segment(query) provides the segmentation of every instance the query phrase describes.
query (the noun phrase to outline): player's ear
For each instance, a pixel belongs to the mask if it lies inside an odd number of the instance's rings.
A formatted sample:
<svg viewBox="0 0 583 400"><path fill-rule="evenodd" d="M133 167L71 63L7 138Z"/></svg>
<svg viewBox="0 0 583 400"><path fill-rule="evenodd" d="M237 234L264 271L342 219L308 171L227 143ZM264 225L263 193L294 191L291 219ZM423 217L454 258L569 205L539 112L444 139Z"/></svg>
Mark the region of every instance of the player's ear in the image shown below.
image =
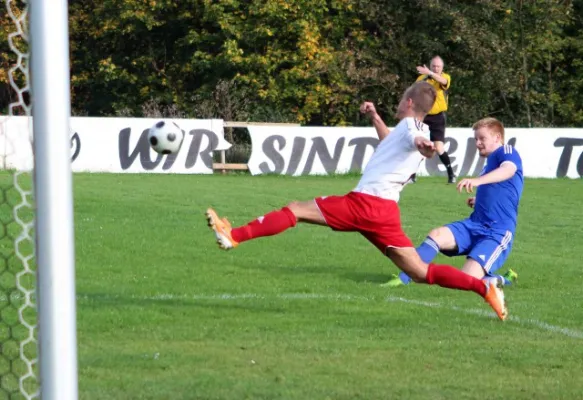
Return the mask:
<svg viewBox="0 0 583 400"><path fill-rule="evenodd" d="M494 140L499 141L501 140L501 136L500 133L492 129L488 131L490 135Z"/></svg>

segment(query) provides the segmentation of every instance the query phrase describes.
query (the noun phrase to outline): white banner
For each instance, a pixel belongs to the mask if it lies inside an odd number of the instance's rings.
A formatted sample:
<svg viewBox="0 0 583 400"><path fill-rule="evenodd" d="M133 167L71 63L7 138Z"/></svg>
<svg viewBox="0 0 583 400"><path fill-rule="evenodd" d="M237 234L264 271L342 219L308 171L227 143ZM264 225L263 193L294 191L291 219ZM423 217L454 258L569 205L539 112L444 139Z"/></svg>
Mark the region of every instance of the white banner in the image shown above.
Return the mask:
<svg viewBox="0 0 583 400"><path fill-rule="evenodd" d="M71 155L73 172L157 173L212 174L212 152L232 146L224 140L223 120L72 117L71 122ZM344 173L350 171L360 172L365 167L378 143L376 132L372 127L355 128L339 127L296 127L270 126L248 126L251 137L252 153L247 166L253 175L271 173L293 175ZM506 141L514 146L522 156L525 176L551 178L562 177L579 178L583 176L583 129L531 128L507 128ZM27 117L0 117L0 168L32 169L32 148L30 142L32 130L31 119ZM475 147L472 130L468 128L447 128L445 144L457 176L478 175L486 161L480 158ZM151 150L147 140L147 129L160 120L175 121L186 134L179 154L167 156L160 155ZM420 175L447 175L438 157L434 157L421 165Z"/></svg>
<svg viewBox="0 0 583 400"><path fill-rule="evenodd" d="M212 151L228 149L231 145L224 140L223 120L170 119L162 118L109 118L71 117L71 148L72 168L74 172L153 173L212 174ZM0 122L0 161L3 168L28 169L32 168L32 148L30 140L32 136L32 119L27 117L4 117ZM147 139L148 129L157 122L162 120L175 122L186 134L180 151L175 155L160 155L151 149Z"/></svg>
<svg viewBox="0 0 583 400"><path fill-rule="evenodd" d="M251 126L247 128L251 134L252 152L248 165L250 171L253 175L271 173L293 175L344 173L350 171L363 171L379 141L374 128L297 127L273 126ZM522 157L525 176L549 178L563 177L580 178L583 174L583 129L531 128L507 128L505 134L507 143L513 144ZM479 157L473 136L473 131L469 128L447 128L445 145L457 176L479 175L486 160ZM445 169L436 155L422 164L418 175L446 175Z"/></svg>

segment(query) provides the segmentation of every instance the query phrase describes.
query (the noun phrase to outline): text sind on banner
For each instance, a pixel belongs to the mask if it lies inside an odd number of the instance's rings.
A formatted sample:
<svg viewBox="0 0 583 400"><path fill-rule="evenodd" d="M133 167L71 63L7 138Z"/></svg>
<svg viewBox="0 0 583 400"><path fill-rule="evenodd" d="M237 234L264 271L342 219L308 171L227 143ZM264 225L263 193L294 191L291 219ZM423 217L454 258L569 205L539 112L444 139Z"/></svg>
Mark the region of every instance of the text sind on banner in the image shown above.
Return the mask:
<svg viewBox="0 0 583 400"><path fill-rule="evenodd" d="M379 141L374 128L290 127L252 126L249 129L252 145L252 153L248 164L250 172L255 175L273 173L277 174L300 175L342 173L352 171L361 172L365 167ZM583 129L533 128L507 128L506 133L506 142L514 146L521 155L526 177L556 178L561 177L579 178L583 176ZM486 159L479 157L471 128L448 128L446 135L446 145L454 170L458 176L475 176L480 174ZM420 168L419 175L447 175L437 156L425 161Z"/></svg>

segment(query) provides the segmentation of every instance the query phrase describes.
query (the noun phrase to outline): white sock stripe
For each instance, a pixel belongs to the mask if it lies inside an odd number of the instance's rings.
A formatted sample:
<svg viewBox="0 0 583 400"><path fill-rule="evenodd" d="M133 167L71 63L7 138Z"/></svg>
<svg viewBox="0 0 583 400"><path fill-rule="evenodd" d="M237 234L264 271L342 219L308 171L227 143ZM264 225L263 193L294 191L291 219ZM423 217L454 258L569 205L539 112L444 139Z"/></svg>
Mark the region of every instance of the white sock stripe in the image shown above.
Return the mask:
<svg viewBox="0 0 583 400"><path fill-rule="evenodd" d="M436 242L432 239L431 238L427 238L424 242L425 243L431 247L436 251L439 252L439 247Z"/></svg>
<svg viewBox="0 0 583 400"><path fill-rule="evenodd" d="M512 233L508 230L501 243L490 257L484 267L485 272L489 272L493 264L499 257L502 253L508 246L508 245L512 239Z"/></svg>

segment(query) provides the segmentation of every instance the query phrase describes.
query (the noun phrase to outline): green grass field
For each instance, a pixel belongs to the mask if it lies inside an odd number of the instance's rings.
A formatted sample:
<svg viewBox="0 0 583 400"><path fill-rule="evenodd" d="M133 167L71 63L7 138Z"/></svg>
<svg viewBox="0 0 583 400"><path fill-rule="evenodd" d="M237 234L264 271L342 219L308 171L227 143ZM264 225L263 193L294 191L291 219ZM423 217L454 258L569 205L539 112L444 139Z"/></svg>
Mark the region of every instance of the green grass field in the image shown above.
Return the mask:
<svg viewBox="0 0 583 400"><path fill-rule="evenodd" d="M78 311L79 387L81 399L556 399L583 399L583 269L581 264L582 182L574 180L526 180L514 250L507 264L519 273L518 285L505 289L511 316L505 323L495 319L488 306L475 294L419 285L393 289L379 287L396 268L357 233L337 233L323 227L301 225L276 237L257 239L227 253L219 250L202 214L209 205L238 225L294 200L307 200L319 195L344 194L356 184L357 176L326 177L123 175L79 174L74 176ZM415 243L420 243L431 228L469 215L464 198L442 179L420 178L419 183L406 187L400 202L404 227ZM438 261L460 266L464 259L439 257Z"/></svg>

